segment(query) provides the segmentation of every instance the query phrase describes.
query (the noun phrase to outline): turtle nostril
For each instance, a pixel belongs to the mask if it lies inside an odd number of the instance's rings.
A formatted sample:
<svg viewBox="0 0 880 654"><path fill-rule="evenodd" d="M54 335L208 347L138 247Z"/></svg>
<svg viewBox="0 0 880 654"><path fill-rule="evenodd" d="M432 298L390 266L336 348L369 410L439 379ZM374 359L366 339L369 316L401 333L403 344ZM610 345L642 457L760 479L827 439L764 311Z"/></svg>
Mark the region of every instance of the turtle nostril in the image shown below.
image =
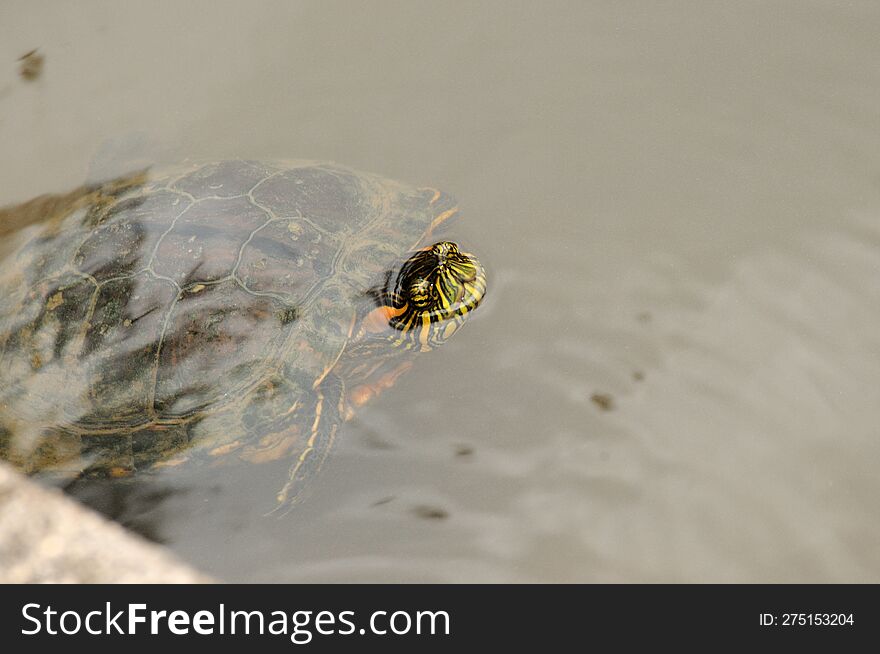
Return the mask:
<svg viewBox="0 0 880 654"><path fill-rule="evenodd" d="M443 241L435 244L432 248L432 253L436 256L438 265L441 268L446 266L450 257L456 253L457 251L455 244L447 241Z"/></svg>

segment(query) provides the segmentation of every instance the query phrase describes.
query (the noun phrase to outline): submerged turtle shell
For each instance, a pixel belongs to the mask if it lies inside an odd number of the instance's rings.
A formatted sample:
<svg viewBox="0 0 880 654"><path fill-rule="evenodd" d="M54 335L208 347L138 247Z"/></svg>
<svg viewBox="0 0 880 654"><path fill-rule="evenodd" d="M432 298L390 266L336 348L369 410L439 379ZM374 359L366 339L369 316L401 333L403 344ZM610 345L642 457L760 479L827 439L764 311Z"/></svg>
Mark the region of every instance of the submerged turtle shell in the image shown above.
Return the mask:
<svg viewBox="0 0 880 654"><path fill-rule="evenodd" d="M42 223L29 227L21 245L0 262L0 456L28 471L67 469L112 474L182 461L184 457L235 454L255 462L301 451L313 417L305 408L314 387L339 359L350 337L358 306L451 209L437 191L413 188L330 164L223 161L155 175L138 175L64 195L37 199L17 211L41 213Z"/></svg>

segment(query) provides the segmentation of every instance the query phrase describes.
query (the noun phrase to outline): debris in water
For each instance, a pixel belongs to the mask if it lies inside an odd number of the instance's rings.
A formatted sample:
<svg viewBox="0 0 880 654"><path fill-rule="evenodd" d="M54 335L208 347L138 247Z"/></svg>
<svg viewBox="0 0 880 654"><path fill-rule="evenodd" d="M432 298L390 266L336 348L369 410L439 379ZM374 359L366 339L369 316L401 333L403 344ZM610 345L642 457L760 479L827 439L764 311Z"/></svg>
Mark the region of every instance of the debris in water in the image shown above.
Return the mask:
<svg viewBox="0 0 880 654"><path fill-rule="evenodd" d="M19 70L20 77L27 81L34 81L42 75L45 59L43 55L38 53L38 49L34 49L19 58L18 61L21 62Z"/></svg>
<svg viewBox="0 0 880 654"><path fill-rule="evenodd" d="M442 520L449 517L449 512L441 508L424 505L414 507L413 511L416 515L421 518L433 520Z"/></svg>
<svg viewBox="0 0 880 654"><path fill-rule="evenodd" d="M606 411L612 410L614 407L614 399L612 395L605 393L597 393L592 394L590 398L592 402L598 406L601 410Z"/></svg>

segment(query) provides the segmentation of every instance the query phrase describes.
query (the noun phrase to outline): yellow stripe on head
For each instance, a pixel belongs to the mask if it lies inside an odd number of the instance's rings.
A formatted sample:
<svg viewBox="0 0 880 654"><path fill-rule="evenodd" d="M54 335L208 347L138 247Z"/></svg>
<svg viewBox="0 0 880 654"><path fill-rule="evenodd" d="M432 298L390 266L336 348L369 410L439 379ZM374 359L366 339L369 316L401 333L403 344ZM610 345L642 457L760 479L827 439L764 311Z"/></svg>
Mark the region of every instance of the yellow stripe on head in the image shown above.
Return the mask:
<svg viewBox="0 0 880 654"><path fill-rule="evenodd" d="M372 311L364 320L361 332L380 332L385 324L395 330L391 340L393 344L408 349L418 348L423 352L445 342L480 303L486 292L485 270L473 255L460 252L455 243L442 241L413 253L400 269L393 288L387 294L389 304Z"/></svg>

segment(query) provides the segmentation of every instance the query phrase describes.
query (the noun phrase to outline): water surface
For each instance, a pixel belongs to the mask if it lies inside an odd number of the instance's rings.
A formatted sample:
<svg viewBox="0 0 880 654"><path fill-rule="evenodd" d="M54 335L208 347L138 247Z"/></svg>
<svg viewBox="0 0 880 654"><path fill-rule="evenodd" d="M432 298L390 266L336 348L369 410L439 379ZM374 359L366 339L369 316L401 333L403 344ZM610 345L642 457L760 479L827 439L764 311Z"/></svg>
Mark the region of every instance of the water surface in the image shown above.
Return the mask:
<svg viewBox="0 0 880 654"><path fill-rule="evenodd" d="M71 5L11 1L0 7L0 203L11 203L122 172L133 165L198 157L303 158L333 161L455 194L463 210L456 236L482 258L490 274L490 294L469 325L443 349L422 357L407 378L349 421L308 502L282 521L262 517L287 463L143 479L136 484L80 487L79 496L220 578L237 581L880 581L880 481L880 330L880 9L872 2L483 3L468 8L426 3L232 2L130 4L86 2ZM44 72L32 82L19 77L17 58L35 48L45 57Z"/></svg>

